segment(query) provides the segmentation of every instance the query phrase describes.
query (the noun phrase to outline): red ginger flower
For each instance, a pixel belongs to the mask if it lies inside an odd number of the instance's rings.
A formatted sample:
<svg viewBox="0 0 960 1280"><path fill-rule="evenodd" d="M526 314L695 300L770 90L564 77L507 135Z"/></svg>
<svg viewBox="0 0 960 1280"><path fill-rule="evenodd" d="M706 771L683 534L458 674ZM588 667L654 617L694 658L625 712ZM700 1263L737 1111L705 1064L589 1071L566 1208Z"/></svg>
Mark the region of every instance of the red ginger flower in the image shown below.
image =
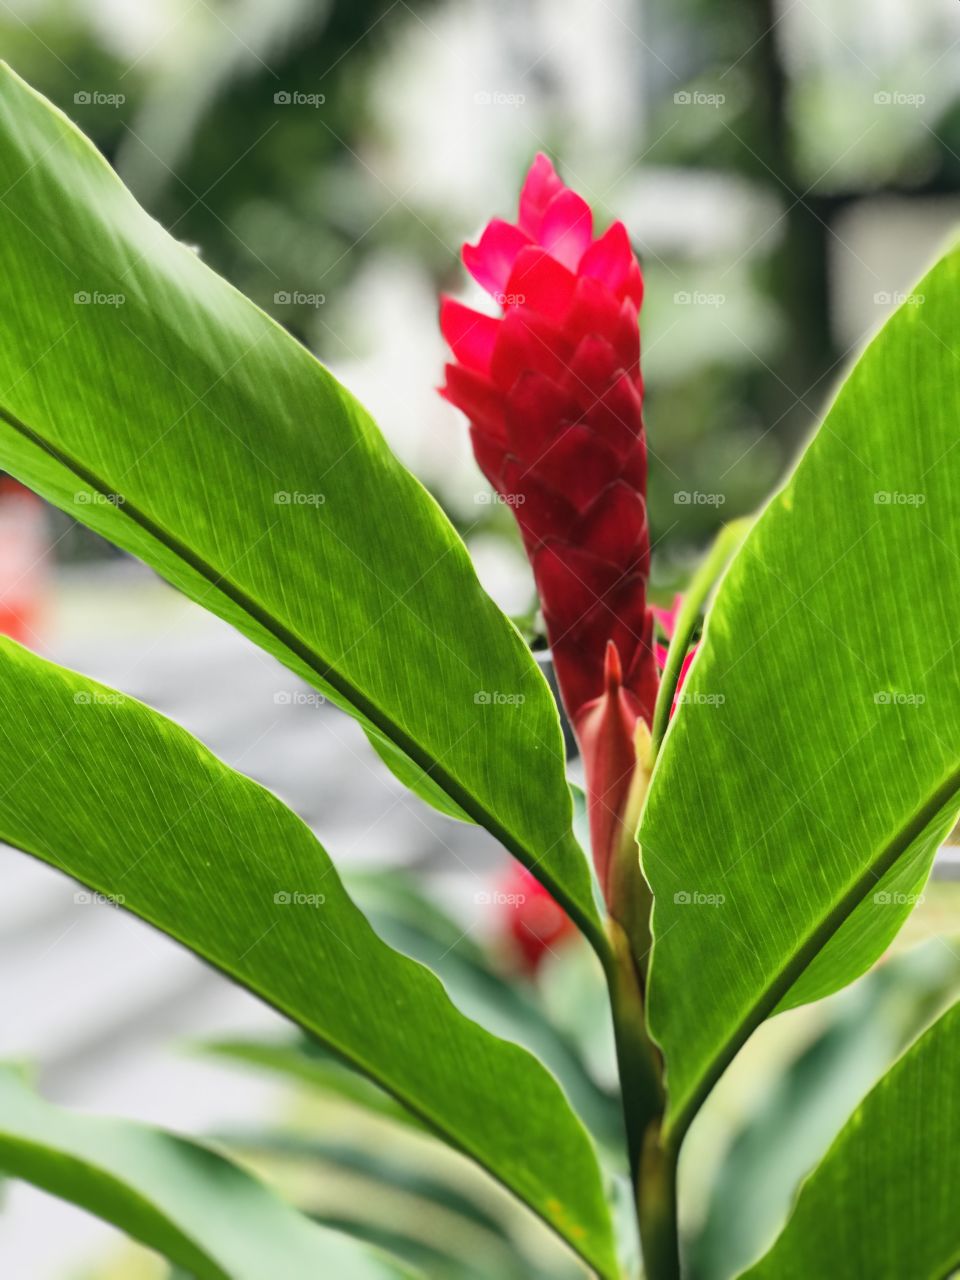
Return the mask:
<svg viewBox="0 0 960 1280"><path fill-rule="evenodd" d="M638 317L643 291L642 273L621 221L594 239L590 206L560 180L547 156L537 155L523 185L516 224L493 218L476 246L464 245L463 263L502 307L502 317L483 315L451 299L443 299L440 325L457 361L448 365L442 394L468 416L475 456L486 477L514 510L535 575L561 694L581 746L587 777L594 859L605 891L610 863L619 842L636 759L634 743L638 720L651 723L658 684L651 613L645 601L650 552L645 496L647 461L643 426Z"/></svg>

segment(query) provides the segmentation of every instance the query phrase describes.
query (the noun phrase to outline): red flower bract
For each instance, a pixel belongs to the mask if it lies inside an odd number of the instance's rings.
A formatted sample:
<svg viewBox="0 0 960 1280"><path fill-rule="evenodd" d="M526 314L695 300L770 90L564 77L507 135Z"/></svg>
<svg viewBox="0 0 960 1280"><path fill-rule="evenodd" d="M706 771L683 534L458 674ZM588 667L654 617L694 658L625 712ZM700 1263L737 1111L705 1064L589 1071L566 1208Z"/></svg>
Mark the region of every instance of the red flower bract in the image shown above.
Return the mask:
<svg viewBox="0 0 960 1280"><path fill-rule="evenodd" d="M643 429L638 317L643 291L642 272L620 221L594 239L590 206L561 182L548 158L538 154L523 185L516 224L492 219L476 246L464 245L464 265L501 306L502 316L489 317L448 298L441 305L441 327L457 361L448 365L442 394L469 416L475 457L487 478L514 510L535 575L561 694L579 739L587 772L594 856L602 882L615 844L635 762L633 731L638 719L651 722L658 683L651 614L645 602L650 553L645 497L646 447Z"/></svg>

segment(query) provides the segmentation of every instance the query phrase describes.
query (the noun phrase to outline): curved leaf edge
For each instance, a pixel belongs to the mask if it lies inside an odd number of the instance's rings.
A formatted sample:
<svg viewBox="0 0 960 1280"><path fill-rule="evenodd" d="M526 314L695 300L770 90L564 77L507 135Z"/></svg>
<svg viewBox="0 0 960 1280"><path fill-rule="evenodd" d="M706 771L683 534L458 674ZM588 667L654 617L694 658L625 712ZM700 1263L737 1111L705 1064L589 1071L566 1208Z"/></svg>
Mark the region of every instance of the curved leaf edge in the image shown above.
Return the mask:
<svg viewBox="0 0 960 1280"><path fill-rule="evenodd" d="M232 1280L231 1274L220 1265L198 1237L198 1233L182 1226L172 1213L107 1165L33 1136L17 1133L0 1122L0 1168L7 1176L22 1181L81 1208L203 1280ZM27 1072L8 1063L0 1063L0 1073L8 1087L22 1088L28 1105L41 1108L46 1117L62 1115L70 1122L88 1126L119 1125L218 1165L298 1226L336 1245L351 1247L383 1263L383 1275L414 1278L415 1273L397 1259L342 1232L310 1221L247 1169L210 1143L169 1130L134 1121L75 1113L49 1101L27 1085Z"/></svg>
<svg viewBox="0 0 960 1280"><path fill-rule="evenodd" d="M543 852L529 849L501 824L493 812L477 800L390 717L331 666L323 656L275 618L262 605L129 500L125 494L53 444L0 403L0 420L51 460L105 498L114 513L125 513L140 532L182 561L189 571L247 616L254 625L244 633L259 644L258 632L268 633L293 659L287 663L343 710L359 719L384 763L407 786L416 791L449 817L465 817L483 827L535 875L562 905L608 969L609 949L596 899L592 893L588 867L583 871L581 898L553 877L542 862ZM316 368L332 384L361 434L380 434L354 397L308 349L294 339L282 325L218 273L205 269L288 342L298 358ZM6 75L59 120L70 145L88 148L97 155L113 183L128 199L134 199L117 174L67 114L43 96L0 57L0 75ZM468 550L434 497L387 449L387 460L436 512L452 552L480 587ZM139 554L135 548L117 541L114 532L103 527L90 503L82 521L124 549ZM205 608L202 597L155 564L155 571ZM529 656L529 650L516 625L491 603L514 635L515 642ZM11 461L6 468L30 488L36 484ZM552 695L558 752L563 749L560 716ZM569 848L579 854L578 844L570 833ZM546 681L536 662L530 661L540 680ZM187 246L178 246L194 262L195 256ZM151 219L159 234L167 235L161 224ZM573 817L571 809L565 815L568 829ZM77 518L75 505L67 513Z"/></svg>
<svg viewBox="0 0 960 1280"><path fill-rule="evenodd" d="M954 1001L938 1018L907 1045L888 1069L864 1095L849 1116L819 1163L800 1183L788 1218L777 1238L763 1256L737 1275L737 1280L763 1280L771 1275L767 1265L775 1260L775 1256L803 1205L805 1193L815 1184L819 1172L844 1152L863 1126L867 1111L875 1104L879 1107L888 1091L896 1088L900 1079L919 1063L927 1052L932 1052L938 1038L954 1032L954 1048L960 1047L960 1001ZM937 1270L923 1280L948 1280L960 1265L960 1229L957 1231L958 1240L952 1254L937 1264ZM935 1100L928 1099L929 1106L935 1105Z"/></svg>
<svg viewBox="0 0 960 1280"><path fill-rule="evenodd" d="M603 1263L583 1252L575 1237L501 1176L454 1126L444 1126L397 1088L376 1067L323 1031L320 1023L308 1023L293 1008L243 977L232 965L215 957L211 950L190 943L159 922L152 913L124 902L120 908L130 913L275 1010L326 1047L337 1060L373 1083L429 1132L476 1165L551 1230L574 1253L606 1280L614 1280L612 1256ZM36 655L8 638L0 640L0 651L5 648L22 653L61 678L73 680L94 691L106 705L132 705L183 737L199 755L259 792L303 830L312 842L323 848L306 823L266 787L231 768L211 750L173 720L136 699ZM466 1022L502 1045L507 1052L532 1062L544 1073L544 1083L554 1087L590 1150L596 1155L595 1142L555 1076L534 1053L514 1041L501 1039L458 1009L440 978L427 965L393 948L381 938L341 883L336 864L330 859L330 872L374 939L400 963L416 969L456 1019ZM49 856L4 837L6 845L48 866L105 898L112 897L116 887L103 880L75 874Z"/></svg>
<svg viewBox="0 0 960 1280"><path fill-rule="evenodd" d="M814 930L797 952L792 963L776 975L773 982L731 1033L722 1051L693 1092L677 1107L669 1096L669 1065L664 1072L668 1103L662 1136L668 1149L676 1153L700 1107L755 1029L772 1014L794 1007L787 1001L791 990L819 952L865 898L868 890L908 852L910 847L943 823L945 835L960 815L960 765L918 810L909 823L882 849L873 863L844 895L824 922L825 928ZM904 307L900 306L872 332L845 375L841 377L818 422L814 424L779 486L755 516L725 565L713 596L716 603L725 580L734 573L739 562L750 555L755 541L762 537L765 516L774 508L792 503L791 484L820 432L829 430L828 417L845 392L848 379L877 337L894 324ZM682 706L666 727L654 765L637 829L639 842L645 814L656 787L658 772L670 735L682 711ZM922 278L926 278L953 255L960 254L960 237L953 235ZM703 653L708 650L713 606L705 616L701 642L688 672L688 679L693 675ZM650 976L655 970L657 950L657 901L654 895L651 923ZM648 1003L648 1031L653 1042L663 1049L650 1023ZM641 841L641 864L643 868L643 847Z"/></svg>

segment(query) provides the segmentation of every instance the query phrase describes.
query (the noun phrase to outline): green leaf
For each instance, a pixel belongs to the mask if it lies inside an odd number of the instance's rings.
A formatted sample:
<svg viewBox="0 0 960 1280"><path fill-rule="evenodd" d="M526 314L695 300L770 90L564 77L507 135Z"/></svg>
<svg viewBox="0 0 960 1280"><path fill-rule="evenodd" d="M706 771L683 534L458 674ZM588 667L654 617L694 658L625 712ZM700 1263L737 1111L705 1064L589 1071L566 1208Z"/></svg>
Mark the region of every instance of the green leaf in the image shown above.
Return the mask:
<svg viewBox="0 0 960 1280"><path fill-rule="evenodd" d="M799 1184L824 1155L854 1107L912 1041L957 998L960 981L960 954L936 939L890 959L821 1008L827 1023L811 1041L805 1035L801 1051L772 1081L753 1091L750 1111L712 1176L710 1202L703 1223L687 1250L686 1261L695 1280L727 1280L764 1253L786 1221Z"/></svg>
<svg viewBox="0 0 960 1280"><path fill-rule="evenodd" d="M667 654L657 696L651 732L653 757L657 754L668 727L671 709L676 696L679 677L705 603L730 561L741 545L752 524L752 518L742 517L722 527L682 596Z"/></svg>
<svg viewBox="0 0 960 1280"><path fill-rule="evenodd" d="M664 1049L670 1096L668 1126L677 1140L714 1082L759 1022L775 1011L838 989L867 968L894 937L926 878L934 852L960 805L960 659L952 604L960 593L960 488L957 483L957 423L960 418L960 252L951 252L916 289L918 300L901 308L863 354L788 484L763 513L724 578L685 688L687 695L663 742L641 826L644 868L655 895L649 1014L652 1034Z"/></svg>
<svg viewBox="0 0 960 1280"><path fill-rule="evenodd" d="M409 1110L395 1101L393 1097L345 1065L323 1045L306 1036L295 1040L251 1040L225 1039L201 1043L192 1047L202 1052L238 1065L278 1075L350 1104L363 1110L420 1132L433 1132Z"/></svg>
<svg viewBox="0 0 960 1280"><path fill-rule="evenodd" d="M463 544L433 500L397 462L366 412L304 348L170 236L141 209L91 144L57 111L4 67L0 69L0 272L4 281L0 342L0 465L96 531L143 559L182 591L244 632L361 721L390 768L442 809L478 821L537 874L603 951L602 934L587 867L573 837L558 714L546 684L517 632L481 589Z"/></svg>
<svg viewBox="0 0 960 1280"><path fill-rule="evenodd" d="M514 1257L508 1250L476 1249L477 1237L471 1232L462 1232L458 1239L459 1251L453 1248L451 1242L439 1247L428 1241L411 1238L410 1231L386 1226L376 1219L357 1223L346 1216L316 1214L316 1220L334 1229L350 1229L356 1237L395 1255L400 1256L420 1274L434 1280L487 1280L492 1273L500 1280L557 1280L556 1275L530 1269L524 1259ZM422 1202L410 1201L411 1217L425 1209L425 1216L430 1217L430 1207Z"/></svg>
<svg viewBox="0 0 960 1280"><path fill-rule="evenodd" d="M307 1276L335 1275L346 1280L382 1280L412 1273L345 1235L314 1224L244 1170L210 1148L171 1133L129 1121L72 1114L37 1097L16 1069L0 1067L0 1170L81 1207L116 1226L202 1280L302 1280Z"/></svg>
<svg viewBox="0 0 960 1280"><path fill-rule="evenodd" d="M0 659L0 839L50 862L163 930L264 998L389 1092L450 1143L479 1163L540 1216L603 1276L615 1275L611 1227L595 1150L552 1075L527 1051L494 1037L458 1012L432 973L383 943L344 890L331 861L308 828L270 793L222 764L185 731L146 707L2 641Z"/></svg>
<svg viewBox="0 0 960 1280"><path fill-rule="evenodd" d="M332 1141L281 1132L221 1134L231 1150L255 1161L258 1168L276 1170L278 1177L298 1189L296 1205L313 1219L368 1241L379 1241L389 1253L419 1267L432 1278L455 1277L459 1280L533 1280L550 1280L551 1273L536 1269L512 1241L506 1220L485 1202L491 1188L466 1179L463 1186L452 1184L448 1168L436 1174L417 1167L416 1151L390 1146L385 1149L375 1141ZM564 1258L572 1275L583 1275L574 1258Z"/></svg>
<svg viewBox="0 0 960 1280"><path fill-rule="evenodd" d="M360 1143L323 1139L275 1130L264 1132L239 1132L220 1135L230 1148L257 1157L269 1156L296 1163L319 1163L328 1164L436 1205L506 1240L503 1223L481 1203L447 1181L411 1166L394 1152L372 1151ZM358 1215L376 1215L376 1203L369 1206L357 1206Z"/></svg>
<svg viewBox="0 0 960 1280"><path fill-rule="evenodd" d="M745 1275L752 1280L807 1280L814 1276L843 1275L868 1277L872 1280L942 1280L960 1266L960 1216L957 1212L957 1189L960 1184L960 1095L955 1085L960 1048L960 1005L955 1005L914 1044L855 1111L821 1164L805 1183L788 1224L769 1253Z"/></svg>
<svg viewBox="0 0 960 1280"><path fill-rule="evenodd" d="M498 1036L523 1045L556 1076L575 1109L597 1141L618 1155L624 1151L623 1117L619 1097L602 1089L589 1071L572 1038L563 1033L544 1006L540 990L499 967L464 935L463 924L446 916L435 904L424 900L405 873L384 873L351 876L348 888L380 936L393 947L434 970L460 1011ZM597 972L598 988L591 994L603 1003L603 977ZM592 973L598 970L593 955L586 954Z"/></svg>

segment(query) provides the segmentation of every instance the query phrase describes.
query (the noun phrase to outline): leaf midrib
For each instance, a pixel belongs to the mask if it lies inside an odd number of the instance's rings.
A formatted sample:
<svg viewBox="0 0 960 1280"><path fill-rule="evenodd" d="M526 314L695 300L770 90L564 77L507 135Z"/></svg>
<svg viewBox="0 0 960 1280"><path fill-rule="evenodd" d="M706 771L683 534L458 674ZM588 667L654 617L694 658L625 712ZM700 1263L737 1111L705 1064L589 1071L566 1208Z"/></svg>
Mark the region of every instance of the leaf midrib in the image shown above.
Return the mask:
<svg viewBox="0 0 960 1280"><path fill-rule="evenodd" d="M116 486L109 485L101 477L12 413L6 406L0 404L0 420L102 496L108 497L119 514L125 515L234 604L344 698L431 778L465 813L494 836L505 848L536 873L563 905L602 958L604 950L602 934L530 851L436 761L430 757L400 726L291 629L282 623L243 589L126 497Z"/></svg>
<svg viewBox="0 0 960 1280"><path fill-rule="evenodd" d="M676 1115L665 1127L665 1142L673 1150L678 1150L690 1125L706 1098L753 1031L769 1016L816 956L863 900L870 888L892 868L953 798L960 796L960 764L918 809L816 927L748 1010Z"/></svg>

